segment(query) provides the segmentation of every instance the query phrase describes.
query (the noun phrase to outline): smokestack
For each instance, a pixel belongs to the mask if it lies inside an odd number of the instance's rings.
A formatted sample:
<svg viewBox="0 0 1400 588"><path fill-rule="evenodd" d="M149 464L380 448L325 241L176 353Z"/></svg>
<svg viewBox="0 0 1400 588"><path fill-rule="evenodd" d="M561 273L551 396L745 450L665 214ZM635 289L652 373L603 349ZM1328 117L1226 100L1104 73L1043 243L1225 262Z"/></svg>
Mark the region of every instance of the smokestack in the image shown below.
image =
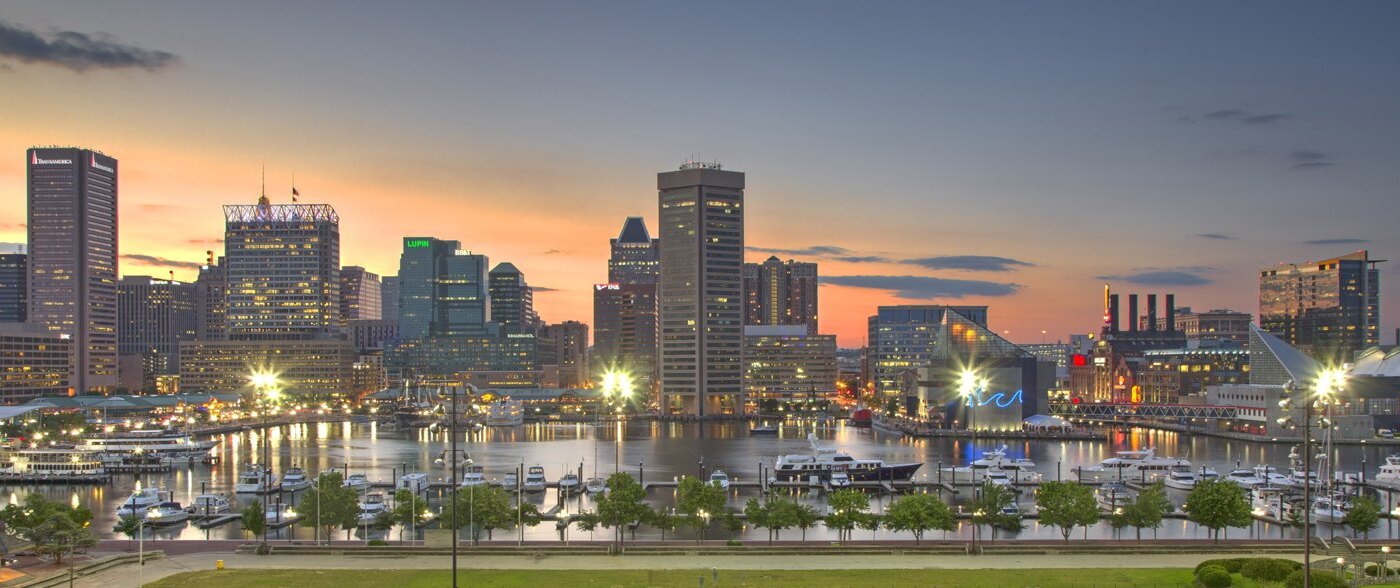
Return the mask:
<svg viewBox="0 0 1400 588"><path fill-rule="evenodd" d="M1135 332L1139 330L1139 324L1138 311L1139 309L1138 294L1129 294L1128 298L1129 314L1129 332Z"/></svg>
<svg viewBox="0 0 1400 588"><path fill-rule="evenodd" d="M1165 330L1169 332L1175 331L1175 303L1174 294L1166 294L1165 297L1165 318Z"/></svg>
<svg viewBox="0 0 1400 588"><path fill-rule="evenodd" d="M1109 297L1109 333L1117 333L1119 330L1119 294L1111 294Z"/></svg>
<svg viewBox="0 0 1400 588"><path fill-rule="evenodd" d="M1156 294L1147 294L1147 311L1148 331L1157 331L1157 298Z"/></svg>

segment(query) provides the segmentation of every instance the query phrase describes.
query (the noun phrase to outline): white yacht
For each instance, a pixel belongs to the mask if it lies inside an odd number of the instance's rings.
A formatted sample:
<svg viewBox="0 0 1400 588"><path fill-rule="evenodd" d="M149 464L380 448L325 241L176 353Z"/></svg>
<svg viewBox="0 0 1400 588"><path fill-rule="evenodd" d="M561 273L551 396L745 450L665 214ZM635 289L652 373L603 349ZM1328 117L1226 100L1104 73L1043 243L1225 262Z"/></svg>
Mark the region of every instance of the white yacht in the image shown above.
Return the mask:
<svg viewBox="0 0 1400 588"><path fill-rule="evenodd" d="M709 484L724 490L728 490L730 486L730 478L723 470L715 469L709 477Z"/></svg>
<svg viewBox="0 0 1400 588"><path fill-rule="evenodd" d="M423 473L409 473L400 477L396 489L403 490L408 490L415 494L419 494L426 490L431 486L427 474Z"/></svg>
<svg viewBox="0 0 1400 588"><path fill-rule="evenodd" d="M272 491L272 473L260 465L252 465L241 471L234 485L235 493L250 494L266 494Z"/></svg>
<svg viewBox="0 0 1400 588"><path fill-rule="evenodd" d="M300 467L290 467L284 474L280 483L280 487L283 492L296 492L310 488L313 484L312 480L307 476L304 469Z"/></svg>
<svg viewBox="0 0 1400 588"><path fill-rule="evenodd" d="M1188 468L1175 468L1168 473L1164 481L1164 485L1169 488L1180 490L1189 490L1193 489L1199 480L1198 476Z"/></svg>
<svg viewBox="0 0 1400 588"><path fill-rule="evenodd" d="M516 492L519 485L519 477L517 472L512 471L505 474L502 480L501 488L509 492Z"/></svg>
<svg viewBox="0 0 1400 588"><path fill-rule="evenodd" d="M364 492L369 488L370 484L365 474L352 474L343 481L342 486L354 489L359 492Z"/></svg>
<svg viewBox="0 0 1400 588"><path fill-rule="evenodd" d="M101 477L105 474L104 465L96 452L72 447L49 446L34 448L22 448L6 451L0 466L0 473L26 477L33 477L58 481L69 479L89 479Z"/></svg>
<svg viewBox="0 0 1400 588"><path fill-rule="evenodd" d="M1006 455L1007 446L1003 445L996 449L983 452L982 457L973 461L969 466L944 467L942 471L952 476L954 481L965 480L976 482L981 480L985 471L990 468L998 468L1004 472L1008 472L1011 477L1018 481L1037 482L1041 480L1041 474L1034 471L1035 463L1027 458L1011 458Z"/></svg>
<svg viewBox="0 0 1400 588"><path fill-rule="evenodd" d="M1107 459L1096 466L1078 468L1077 474L1080 481L1093 483L1123 481L1151 482L1164 477L1174 468L1183 467L1191 469L1192 465L1190 461L1182 458L1157 457L1153 448L1142 450L1129 450L1116 452L1115 456Z"/></svg>
<svg viewBox="0 0 1400 588"><path fill-rule="evenodd" d="M1348 505L1335 497L1328 497L1324 496L1314 499L1312 507L1312 514L1311 518L1313 522L1336 524L1341 523L1349 510Z"/></svg>
<svg viewBox="0 0 1400 588"><path fill-rule="evenodd" d="M598 495L605 493L607 489L606 482L603 478L593 477L585 481L584 487L584 491L591 494Z"/></svg>
<svg viewBox="0 0 1400 588"><path fill-rule="evenodd" d="M1131 496L1126 486L1116 483L1109 483L1101 486L1095 491L1096 499L1101 509L1110 513L1114 512L1119 508L1131 501Z"/></svg>
<svg viewBox="0 0 1400 588"><path fill-rule="evenodd" d="M163 493L160 489L151 487L135 490L119 508L119 513L124 516L132 516L143 517L149 508L163 502Z"/></svg>
<svg viewBox="0 0 1400 588"><path fill-rule="evenodd" d="M577 494L582 487L582 483L577 474L571 472L567 472L557 481L557 487L561 494Z"/></svg>
<svg viewBox="0 0 1400 588"><path fill-rule="evenodd" d="M468 466L461 482L461 487L466 487L483 486L488 483L484 475L484 470L482 466Z"/></svg>
<svg viewBox="0 0 1400 588"><path fill-rule="evenodd" d="M1378 472L1371 482L1375 485L1395 489L1400 489L1400 454L1386 456L1385 463L1381 465Z"/></svg>
<svg viewBox="0 0 1400 588"><path fill-rule="evenodd" d="M773 469L774 479L785 481L804 481L814 476L821 478L829 478L831 472L835 466L844 466L846 472L853 481L900 481L909 480L923 464L919 463L890 464L878 459L857 459L844 452L831 448L819 446L815 433L808 436L813 453L808 455L796 454L779 456Z"/></svg>
<svg viewBox="0 0 1400 588"><path fill-rule="evenodd" d="M849 474L843 469L837 469L832 471L830 475L829 484L832 489L843 489L850 488L852 484Z"/></svg>
<svg viewBox="0 0 1400 588"><path fill-rule="evenodd" d="M1293 480L1286 475L1280 473L1277 469L1272 466L1261 464L1253 468L1256 477L1263 481L1265 485L1286 488L1290 488L1295 486Z"/></svg>
<svg viewBox="0 0 1400 588"><path fill-rule="evenodd" d="M526 477L522 485L524 491L533 493L538 492L542 492L546 489L547 483L543 466L535 465L528 468Z"/></svg>
<svg viewBox="0 0 1400 588"><path fill-rule="evenodd" d="M1248 490L1265 485L1266 481L1258 476L1254 470L1246 468L1237 468L1230 471L1223 479L1234 483L1243 489Z"/></svg>
<svg viewBox="0 0 1400 588"><path fill-rule="evenodd" d="M272 526L283 526L288 523L295 521L299 515L295 512L290 505L283 503L270 503L265 508L264 515L266 523Z"/></svg>
<svg viewBox="0 0 1400 588"><path fill-rule="evenodd" d="M1006 472L999 468L995 467L984 469L982 481L986 484L991 484L997 486L1001 486L1015 491L1012 479Z"/></svg>
<svg viewBox="0 0 1400 588"><path fill-rule="evenodd" d="M365 495L363 500L359 502L360 511L358 517L359 524L369 524L373 523L380 513L385 512L387 507L383 493L373 492Z"/></svg>
<svg viewBox="0 0 1400 588"><path fill-rule="evenodd" d="M154 454L171 457L190 459L199 459L208 456L211 450L220 443L217 439L201 441L193 439L190 435L174 429L162 430L136 430L102 435L85 439L77 448L92 451L122 454Z"/></svg>
<svg viewBox="0 0 1400 588"><path fill-rule="evenodd" d="M1261 485L1250 488L1250 502L1254 514L1266 516L1280 520L1285 520L1285 505L1295 499L1291 489L1276 486Z"/></svg>
<svg viewBox="0 0 1400 588"><path fill-rule="evenodd" d="M487 407L486 426L514 426L524 424L524 412L522 403L518 400L504 399L491 404Z"/></svg>
<svg viewBox="0 0 1400 588"><path fill-rule="evenodd" d="M189 517L189 513L177 502L162 502L148 508L145 515L146 524L151 525L170 525L185 522Z"/></svg>
<svg viewBox="0 0 1400 588"><path fill-rule="evenodd" d="M1013 500L1001 509L1003 515L1013 516L1017 518L1021 518L1022 514L1017 501Z"/></svg>
<svg viewBox="0 0 1400 588"><path fill-rule="evenodd" d="M196 496L192 505L193 510L195 515L205 515L222 514L230 512L231 508L231 503L229 499L223 495L211 494L203 494Z"/></svg>

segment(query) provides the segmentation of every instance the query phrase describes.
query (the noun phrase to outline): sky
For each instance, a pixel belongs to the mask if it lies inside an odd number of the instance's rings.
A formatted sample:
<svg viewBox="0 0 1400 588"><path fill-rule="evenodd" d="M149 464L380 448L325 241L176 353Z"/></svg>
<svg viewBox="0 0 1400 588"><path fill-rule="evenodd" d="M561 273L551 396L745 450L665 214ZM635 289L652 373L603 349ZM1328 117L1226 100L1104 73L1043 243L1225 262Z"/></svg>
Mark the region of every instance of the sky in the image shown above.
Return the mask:
<svg viewBox="0 0 1400 588"><path fill-rule="evenodd" d="M591 320L591 284L605 281L608 246L626 216L641 215L656 235L656 175L694 157L746 173L746 239L750 262L773 256L820 263L820 324L845 347L863 344L866 318L881 304L986 304L991 327L1022 343L1053 341L1099 328L1104 282L1123 293L1176 293L1179 306L1257 311L1257 271L1274 263L1319 260L1366 248L1381 260L1399 254L1400 104L1400 4L1259 2L705 2L4 2L0 15L0 242L24 242L26 147L77 144L120 159L120 273L192 279L207 250L222 250L222 204L255 202L263 172L273 202L287 202L294 179L302 203L331 203L341 216L342 263L393 275L404 235L449 238L523 270L546 321ZM1399 259L1382 265L1382 342L1391 343L1400 319Z"/></svg>

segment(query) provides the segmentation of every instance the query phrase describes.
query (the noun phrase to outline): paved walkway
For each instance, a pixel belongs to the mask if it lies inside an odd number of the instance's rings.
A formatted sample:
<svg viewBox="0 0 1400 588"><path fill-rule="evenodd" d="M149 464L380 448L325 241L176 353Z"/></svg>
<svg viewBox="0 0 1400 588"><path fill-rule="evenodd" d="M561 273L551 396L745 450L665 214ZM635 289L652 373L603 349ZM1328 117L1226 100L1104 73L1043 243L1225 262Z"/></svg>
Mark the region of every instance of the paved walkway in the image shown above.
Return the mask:
<svg viewBox="0 0 1400 588"><path fill-rule="evenodd" d="M769 557L712 555L703 556L659 555L620 557L573 555L529 557L521 556L459 557L459 567L463 569L552 569L575 570L604 569L695 569L716 568L721 570L814 569L887 569L1088 568L1193 567L1213 554L1054 555L876 555L852 554L839 557L789 557L777 564ZM135 566L121 566L83 579L80 585L98 588L136 588L142 580L148 582L182 572L214 569L216 560L224 560L227 569L450 569L450 559L444 556L288 555L259 556L246 554L200 553L149 561L140 573Z"/></svg>

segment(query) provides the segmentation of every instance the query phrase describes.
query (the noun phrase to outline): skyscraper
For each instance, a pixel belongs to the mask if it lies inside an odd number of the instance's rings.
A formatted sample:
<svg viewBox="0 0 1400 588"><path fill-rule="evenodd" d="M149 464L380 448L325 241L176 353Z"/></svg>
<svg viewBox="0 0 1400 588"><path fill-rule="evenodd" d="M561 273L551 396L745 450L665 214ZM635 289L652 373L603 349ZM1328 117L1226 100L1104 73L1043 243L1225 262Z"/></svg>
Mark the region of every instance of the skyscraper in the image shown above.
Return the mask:
<svg viewBox="0 0 1400 588"><path fill-rule="evenodd" d="M380 288L381 290L381 318L395 323L399 320L399 281L398 276L384 276L381 280Z"/></svg>
<svg viewBox="0 0 1400 588"><path fill-rule="evenodd" d="M635 389L645 392L650 398L655 393L657 381L658 333L657 283L660 271L659 240L651 239L642 217L628 217L617 239L611 239L611 255L609 261L609 283L595 284L594 297L594 371L620 371L628 374L634 382Z"/></svg>
<svg viewBox="0 0 1400 588"><path fill-rule="evenodd" d="M787 325L805 325L810 336L818 333L817 314L818 271L816 263L790 261L784 262L774 255L761 264L749 263L744 264L744 284L746 304L746 325L782 326Z"/></svg>
<svg viewBox="0 0 1400 588"><path fill-rule="evenodd" d="M329 204L272 204L264 194L255 205L226 205L225 268L228 290L227 328L229 340L307 340L338 336L340 321L340 260L338 216Z"/></svg>
<svg viewBox="0 0 1400 588"><path fill-rule="evenodd" d="M215 259L211 250L206 263L201 266L195 283L198 297L197 322L197 339L203 341L219 341L227 339L227 283L224 258Z"/></svg>
<svg viewBox="0 0 1400 588"><path fill-rule="evenodd" d="M1277 336L1285 342L1306 351L1325 363L1351 362L1355 352L1379 344L1379 271L1376 266L1385 260L1370 259L1367 251L1359 251L1346 255L1316 262L1288 263L1260 270L1259 324L1261 328Z"/></svg>
<svg viewBox="0 0 1400 588"><path fill-rule="evenodd" d="M139 356L143 358L142 364L151 368L153 374L175 374L179 372L177 354L180 341L195 340L198 329L198 288L194 284L155 279L149 276L125 276L118 282L118 312L119 326L118 353L122 356Z"/></svg>
<svg viewBox="0 0 1400 588"><path fill-rule="evenodd" d="M688 162L675 171L658 173L661 273L659 285L661 348L661 410L666 414L710 415L741 412L743 408L742 328L743 312L742 270L744 249L743 218L744 173L722 170L718 164Z"/></svg>
<svg viewBox="0 0 1400 588"><path fill-rule="evenodd" d="M116 315L118 160L91 150L72 148L33 148L28 150L28 283L29 319L44 330L70 336L73 342L73 373L68 382L79 393L114 391L117 385L117 319Z"/></svg>
<svg viewBox="0 0 1400 588"><path fill-rule="evenodd" d="M400 294L399 337L405 339L486 335L496 327L489 324L491 307L488 286L488 257L462 250L460 242L426 237L404 237L398 277Z"/></svg>
<svg viewBox="0 0 1400 588"><path fill-rule="evenodd" d="M358 320L376 320L382 317L381 284L379 276L359 266L347 266L341 268L341 296L340 313L343 321Z"/></svg>
<svg viewBox="0 0 1400 588"><path fill-rule="evenodd" d="M567 388L582 387L588 379L589 371L588 343L589 339L589 325L576 321L566 321L561 323L547 325L543 329L543 337L555 345L560 377L560 386Z"/></svg>
<svg viewBox="0 0 1400 588"><path fill-rule="evenodd" d="M28 308L27 289L28 255L20 251L8 253L0 253L0 323L21 323L27 320Z"/></svg>
<svg viewBox="0 0 1400 588"><path fill-rule="evenodd" d="M537 330L538 319L533 306L533 291L518 268L509 262L502 262L489 272L489 288L491 312L491 320L500 324L503 332L514 333L531 333Z"/></svg>

